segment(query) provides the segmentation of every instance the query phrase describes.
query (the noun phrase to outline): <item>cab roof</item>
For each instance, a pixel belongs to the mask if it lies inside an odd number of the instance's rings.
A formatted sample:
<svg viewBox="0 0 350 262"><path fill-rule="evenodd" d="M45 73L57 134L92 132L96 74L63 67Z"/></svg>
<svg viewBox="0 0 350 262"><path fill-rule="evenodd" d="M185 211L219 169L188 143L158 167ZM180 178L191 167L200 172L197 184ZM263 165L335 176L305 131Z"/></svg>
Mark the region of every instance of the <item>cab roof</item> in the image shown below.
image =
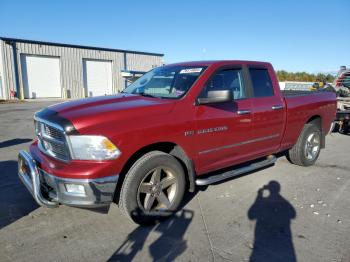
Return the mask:
<svg viewBox="0 0 350 262"><path fill-rule="evenodd" d="M165 65L168 66L214 66L223 66L227 65L244 64L254 65L267 66L271 66L271 64L267 62L254 61L242 60L209 60L207 61L196 61L182 62L170 64Z"/></svg>

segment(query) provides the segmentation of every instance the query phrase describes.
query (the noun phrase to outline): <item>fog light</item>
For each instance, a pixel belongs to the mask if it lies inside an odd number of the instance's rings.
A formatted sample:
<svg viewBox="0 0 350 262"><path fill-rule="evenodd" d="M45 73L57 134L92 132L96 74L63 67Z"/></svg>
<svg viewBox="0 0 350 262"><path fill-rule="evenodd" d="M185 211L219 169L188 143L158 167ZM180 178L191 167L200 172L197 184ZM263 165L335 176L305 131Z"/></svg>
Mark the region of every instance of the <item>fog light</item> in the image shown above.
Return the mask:
<svg viewBox="0 0 350 262"><path fill-rule="evenodd" d="M67 193L79 195L85 195L85 189L83 185L73 184L65 184L66 189Z"/></svg>

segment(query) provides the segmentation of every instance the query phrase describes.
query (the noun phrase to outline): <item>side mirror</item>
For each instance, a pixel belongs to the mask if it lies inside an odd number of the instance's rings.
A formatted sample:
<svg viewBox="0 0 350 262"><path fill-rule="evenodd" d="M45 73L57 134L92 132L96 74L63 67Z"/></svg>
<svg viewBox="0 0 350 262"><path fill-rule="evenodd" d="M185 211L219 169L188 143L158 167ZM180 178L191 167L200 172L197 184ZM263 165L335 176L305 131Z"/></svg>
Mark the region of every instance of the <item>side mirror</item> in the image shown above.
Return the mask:
<svg viewBox="0 0 350 262"><path fill-rule="evenodd" d="M197 104L199 105L206 104L221 103L225 102L229 102L233 100L233 94L232 90L216 90L214 91L208 91L207 96L208 97L202 97L197 99Z"/></svg>

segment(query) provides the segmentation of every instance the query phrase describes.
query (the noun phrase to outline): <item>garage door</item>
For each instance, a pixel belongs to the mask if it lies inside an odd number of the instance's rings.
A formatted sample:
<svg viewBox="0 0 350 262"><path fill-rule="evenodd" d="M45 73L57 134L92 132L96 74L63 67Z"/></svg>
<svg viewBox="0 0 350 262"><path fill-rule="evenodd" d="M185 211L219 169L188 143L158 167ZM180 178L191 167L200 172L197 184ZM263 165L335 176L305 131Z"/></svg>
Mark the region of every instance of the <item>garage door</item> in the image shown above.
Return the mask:
<svg viewBox="0 0 350 262"><path fill-rule="evenodd" d="M60 61L58 57L35 56L27 55L22 55L21 58L24 92L24 98L37 98L58 97L62 96L60 80Z"/></svg>
<svg viewBox="0 0 350 262"><path fill-rule="evenodd" d="M106 95L112 94L112 61L90 60L84 60L84 79L88 97Z"/></svg>

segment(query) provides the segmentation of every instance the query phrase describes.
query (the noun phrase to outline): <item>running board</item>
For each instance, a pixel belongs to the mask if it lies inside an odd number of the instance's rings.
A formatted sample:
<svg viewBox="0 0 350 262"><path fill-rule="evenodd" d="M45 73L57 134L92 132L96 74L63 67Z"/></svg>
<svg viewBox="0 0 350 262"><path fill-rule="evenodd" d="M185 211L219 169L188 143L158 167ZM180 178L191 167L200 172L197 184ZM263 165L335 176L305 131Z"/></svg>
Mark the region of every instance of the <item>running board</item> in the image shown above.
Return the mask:
<svg viewBox="0 0 350 262"><path fill-rule="evenodd" d="M250 165L246 166L233 170L228 171L217 175L213 175L206 178L200 178L195 181L196 185L202 186L207 185L224 180L230 178L259 169L263 167L271 165L275 163L277 159L275 156L271 155L264 160L250 164Z"/></svg>

